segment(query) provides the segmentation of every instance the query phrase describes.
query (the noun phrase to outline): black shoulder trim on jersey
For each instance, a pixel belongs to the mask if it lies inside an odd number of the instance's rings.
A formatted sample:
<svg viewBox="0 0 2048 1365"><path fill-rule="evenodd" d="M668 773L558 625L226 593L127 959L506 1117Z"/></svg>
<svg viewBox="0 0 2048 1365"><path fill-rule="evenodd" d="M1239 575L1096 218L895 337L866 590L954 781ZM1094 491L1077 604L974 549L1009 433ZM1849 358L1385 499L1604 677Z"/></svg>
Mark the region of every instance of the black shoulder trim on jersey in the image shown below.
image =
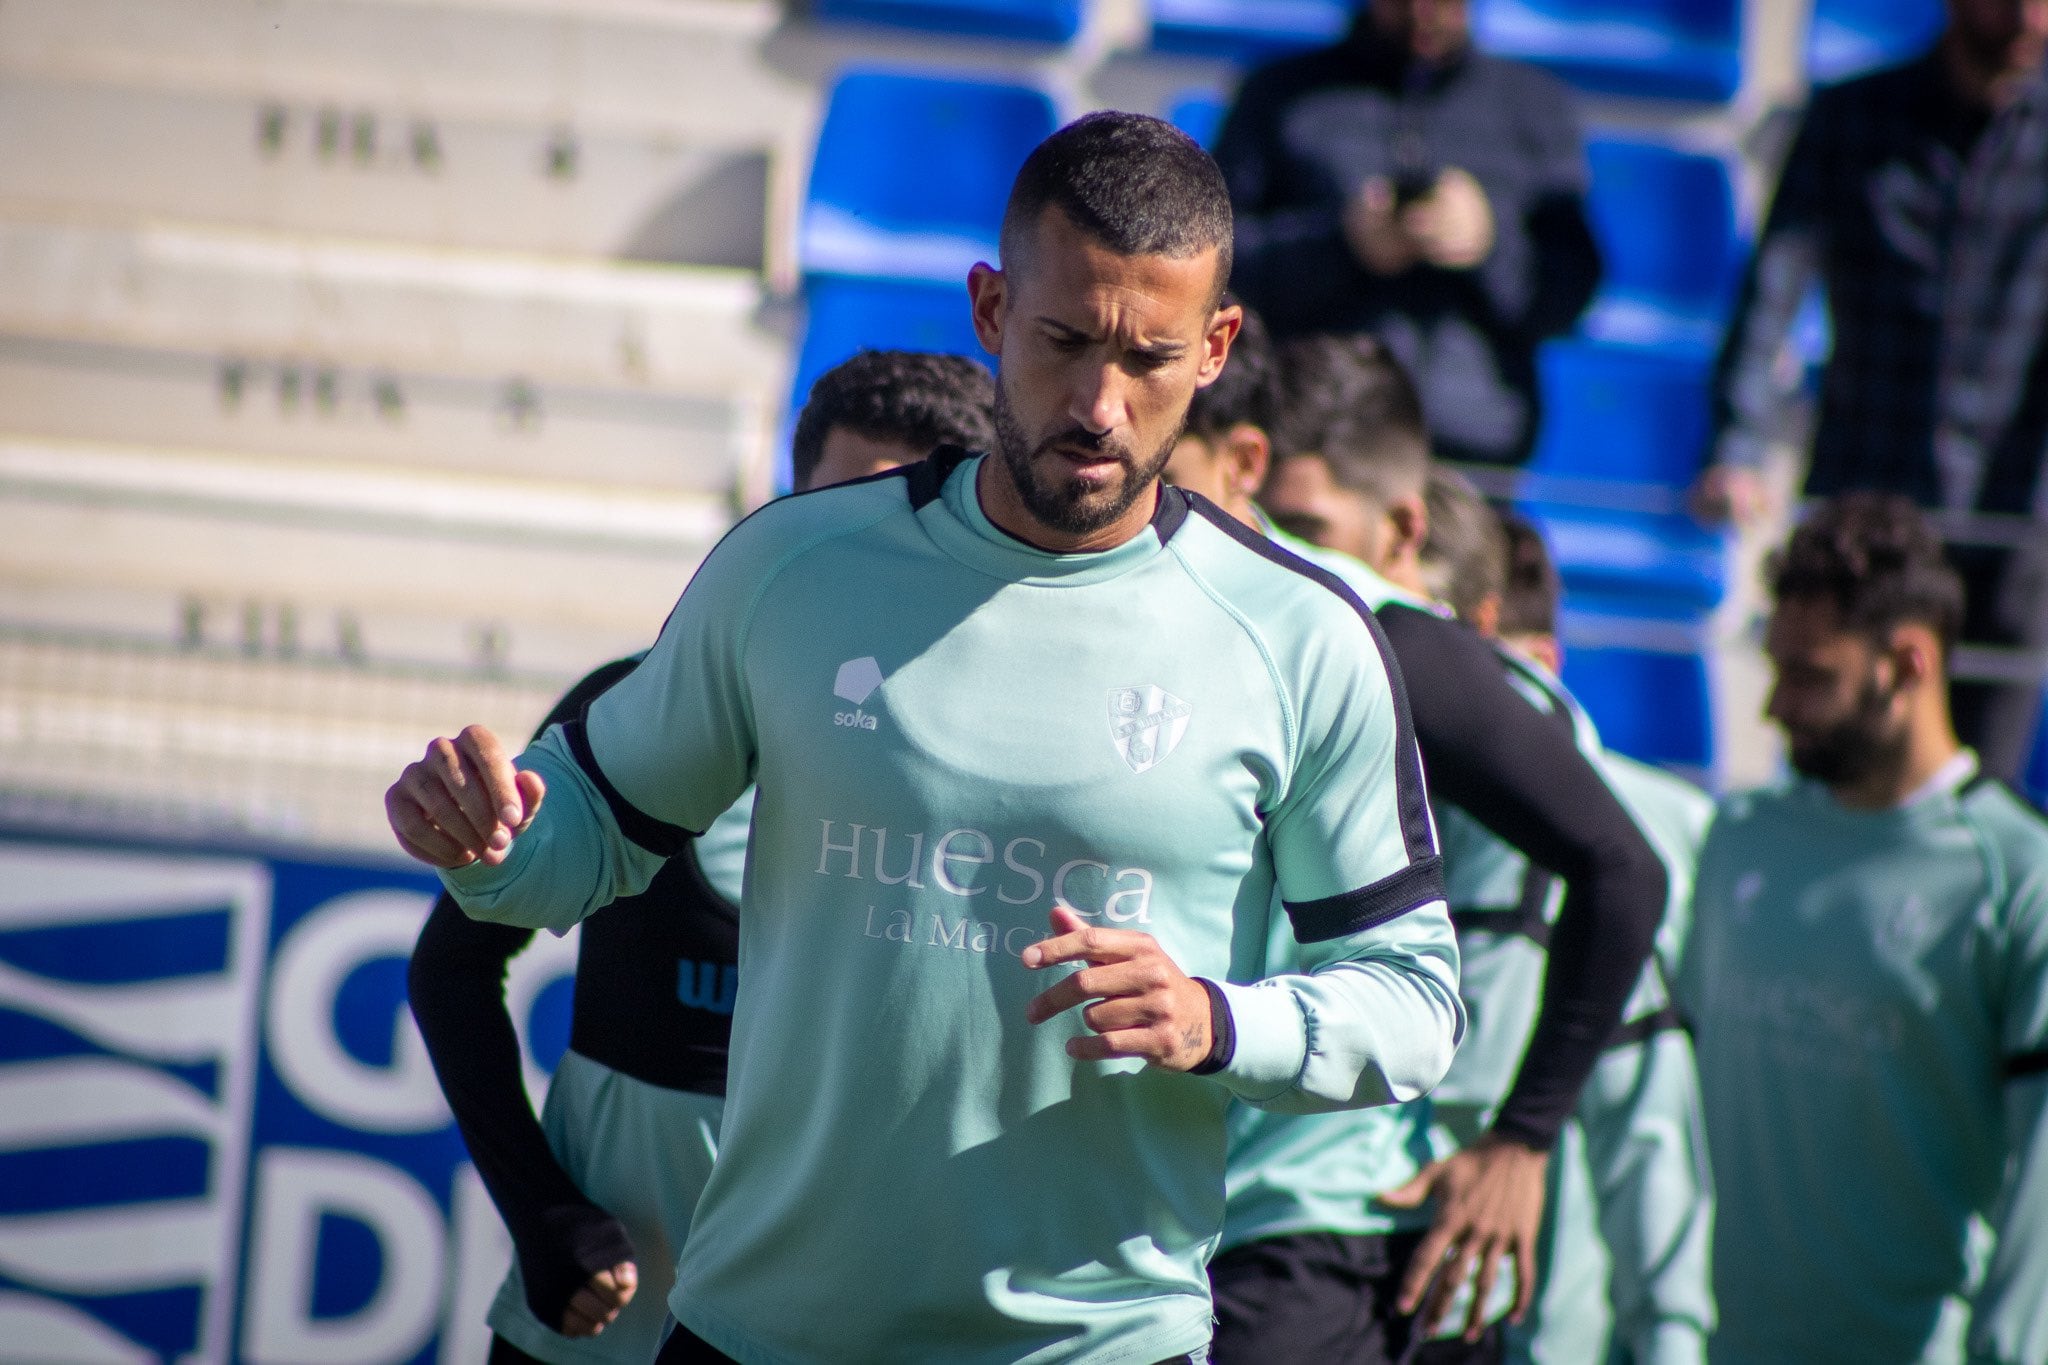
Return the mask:
<svg viewBox="0 0 2048 1365"><path fill-rule="evenodd" d="M662 821L642 811L626 799L615 787L599 766L589 742L584 721L579 718L563 724L563 732L573 757L602 795L622 832L635 843L648 851L665 858L673 857L684 849L698 834L681 826Z"/></svg>
<svg viewBox="0 0 2048 1365"><path fill-rule="evenodd" d="M1310 902L1282 902L1293 925L1296 941L1305 944L1333 940L1384 924L1424 905L1445 898L1440 858L1433 854L1370 886Z"/></svg>
<svg viewBox="0 0 2048 1365"><path fill-rule="evenodd" d="M1399 817L1405 849L1412 865L1438 861L1420 754L1403 676L1388 640L1371 610L1339 577L1291 553L1201 496L1188 494L1187 507L1252 552L1329 589L1354 608L1367 627L1389 681L1394 704L1396 730L1395 763Z"/></svg>
<svg viewBox="0 0 2048 1365"><path fill-rule="evenodd" d="M2010 1057L2004 1063L2004 1078L2009 1081L2048 1073L2048 1048Z"/></svg>
<svg viewBox="0 0 2048 1365"><path fill-rule="evenodd" d="M909 504L914 513L939 498L947 479L960 464L973 457L973 452L954 445L940 445L925 460L889 473L907 477Z"/></svg>
<svg viewBox="0 0 2048 1365"><path fill-rule="evenodd" d="M536 740L551 726L583 719L590 704L633 671L645 657L644 652L603 664L575 684L563 696L532 735Z"/></svg>
<svg viewBox="0 0 2048 1365"><path fill-rule="evenodd" d="M1162 482L1157 487L1157 503L1150 525L1162 545L1166 544L1185 522L1191 502L1201 496Z"/></svg>
<svg viewBox="0 0 2048 1365"><path fill-rule="evenodd" d="M1507 669L1540 692L1550 702L1550 713L1577 743L1577 727L1572 706L1560 689L1539 671L1497 642L1493 645L1495 652Z"/></svg>
<svg viewBox="0 0 2048 1365"><path fill-rule="evenodd" d="M1609 1051L1641 1043L1659 1033L1670 1031L1689 1031L1690 1023L1676 1004L1667 1003L1663 1007L1621 1024L1610 1038L1606 1046Z"/></svg>

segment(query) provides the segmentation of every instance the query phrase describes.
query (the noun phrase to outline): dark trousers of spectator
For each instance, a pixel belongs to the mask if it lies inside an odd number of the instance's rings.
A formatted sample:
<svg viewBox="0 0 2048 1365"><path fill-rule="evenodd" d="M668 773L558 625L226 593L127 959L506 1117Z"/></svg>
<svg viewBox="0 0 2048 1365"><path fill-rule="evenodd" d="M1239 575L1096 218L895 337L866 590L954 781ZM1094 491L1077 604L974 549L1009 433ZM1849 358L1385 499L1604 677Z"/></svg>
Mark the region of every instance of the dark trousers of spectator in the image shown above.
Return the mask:
<svg viewBox="0 0 2048 1365"><path fill-rule="evenodd" d="M1217 1321L1211 1354L1214 1365L1267 1365L1314 1361L1321 1365L1495 1365L1503 1358L1504 1340L1499 1323L1488 1327L1478 1342L1422 1339L1415 1319L1399 1313L1395 1305L1402 1277L1423 1235L1419 1233L1353 1237L1319 1232L1263 1239L1218 1254L1209 1268Z"/></svg>
<svg viewBox="0 0 2048 1365"><path fill-rule="evenodd" d="M2048 544L2018 548L1954 545L1948 555L1962 576L1967 594L1962 644L2038 650L2048 643ZM1953 681L1950 689L1954 722L1961 741L1975 749L1987 774L2017 785L2027 762L2043 703L2043 680L2037 675L2030 682Z"/></svg>

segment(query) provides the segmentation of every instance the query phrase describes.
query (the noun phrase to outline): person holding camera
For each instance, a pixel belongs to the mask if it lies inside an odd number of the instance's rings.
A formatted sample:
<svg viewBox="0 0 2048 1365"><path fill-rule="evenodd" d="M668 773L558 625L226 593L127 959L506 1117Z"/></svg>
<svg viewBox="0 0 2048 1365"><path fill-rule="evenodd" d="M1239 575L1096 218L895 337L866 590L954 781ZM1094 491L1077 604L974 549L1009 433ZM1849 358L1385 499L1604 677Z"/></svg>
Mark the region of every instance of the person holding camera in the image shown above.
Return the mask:
<svg viewBox="0 0 2048 1365"><path fill-rule="evenodd" d="M1599 284L1601 261L1585 212L1586 163L1576 115L1561 83L1533 67L1477 53L1470 38L1468 0L1370 0L1342 43L1260 67L1248 76L1221 128L1216 149L1236 214L1234 291L1261 312L1278 340L1315 332L1370 332L1380 336L1421 387L1429 429L1442 458L1519 465L1531 451L1538 425L1536 346L1574 326Z"/></svg>

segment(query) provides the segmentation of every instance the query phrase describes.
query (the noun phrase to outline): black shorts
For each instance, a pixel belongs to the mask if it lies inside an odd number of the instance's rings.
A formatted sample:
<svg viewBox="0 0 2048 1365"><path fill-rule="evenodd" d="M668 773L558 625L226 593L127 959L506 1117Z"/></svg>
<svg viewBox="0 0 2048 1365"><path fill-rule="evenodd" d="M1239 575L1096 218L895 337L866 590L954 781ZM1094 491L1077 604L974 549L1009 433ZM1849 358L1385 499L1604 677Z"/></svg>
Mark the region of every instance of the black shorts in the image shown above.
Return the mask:
<svg viewBox="0 0 2048 1365"><path fill-rule="evenodd" d="M1495 1365L1503 1356L1503 1333L1498 1323L1489 1326L1476 1344L1452 1340L1418 1341L1415 1320L1396 1310L1401 1278L1424 1234L1418 1232L1372 1236L1309 1233L1254 1241L1218 1255L1209 1267L1217 1324L1211 1356L1216 1365L1271 1365L1308 1360L1323 1365Z"/></svg>

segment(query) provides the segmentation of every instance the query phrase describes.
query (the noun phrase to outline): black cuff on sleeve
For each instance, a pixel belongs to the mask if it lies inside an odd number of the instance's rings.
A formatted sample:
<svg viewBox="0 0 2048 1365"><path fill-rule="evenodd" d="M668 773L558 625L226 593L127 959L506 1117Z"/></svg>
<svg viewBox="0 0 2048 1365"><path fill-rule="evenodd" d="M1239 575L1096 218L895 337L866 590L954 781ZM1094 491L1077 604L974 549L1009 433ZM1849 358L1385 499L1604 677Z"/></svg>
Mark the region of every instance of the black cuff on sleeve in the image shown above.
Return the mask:
<svg viewBox="0 0 2048 1365"><path fill-rule="evenodd" d="M548 1208L542 1215L541 1236L516 1243L527 1307L549 1331L560 1332L565 1310L576 1292L586 1286L593 1276L620 1263L635 1260L635 1251L624 1228L614 1217L594 1205L578 1204Z"/></svg>
<svg viewBox="0 0 2048 1365"><path fill-rule="evenodd" d="M2007 1081L2048 1073L2048 1048L2007 1058L2004 1067L2004 1074Z"/></svg>
<svg viewBox="0 0 2048 1365"><path fill-rule="evenodd" d="M1191 1074L1210 1075L1218 1072L1229 1065L1234 1056L1235 1045L1234 1024L1227 1000L1218 986L1207 978L1193 978L1203 988L1209 999L1212 1040L1209 1052L1202 1062L1191 1068Z"/></svg>

